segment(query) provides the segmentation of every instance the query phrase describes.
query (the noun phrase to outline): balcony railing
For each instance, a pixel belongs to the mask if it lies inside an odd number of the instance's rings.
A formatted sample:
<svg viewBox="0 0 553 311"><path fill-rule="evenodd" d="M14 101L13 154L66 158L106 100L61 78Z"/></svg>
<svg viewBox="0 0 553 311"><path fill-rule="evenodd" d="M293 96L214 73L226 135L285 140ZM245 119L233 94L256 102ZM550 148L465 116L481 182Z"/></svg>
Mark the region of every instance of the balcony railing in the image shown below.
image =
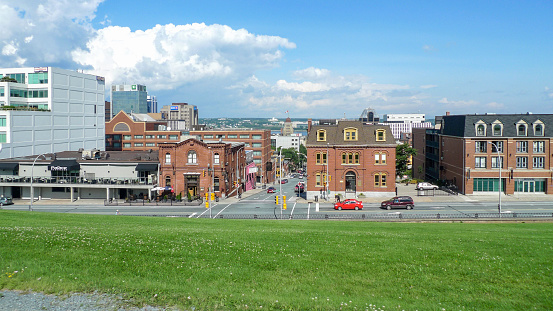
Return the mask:
<svg viewBox="0 0 553 311"><path fill-rule="evenodd" d="M153 179L151 182L148 182L148 178L94 178L92 179L83 177L71 176L65 177L33 177L33 183L42 184L111 184L140 185L153 185L156 183ZM0 176L0 183L31 183L31 177L5 176Z"/></svg>

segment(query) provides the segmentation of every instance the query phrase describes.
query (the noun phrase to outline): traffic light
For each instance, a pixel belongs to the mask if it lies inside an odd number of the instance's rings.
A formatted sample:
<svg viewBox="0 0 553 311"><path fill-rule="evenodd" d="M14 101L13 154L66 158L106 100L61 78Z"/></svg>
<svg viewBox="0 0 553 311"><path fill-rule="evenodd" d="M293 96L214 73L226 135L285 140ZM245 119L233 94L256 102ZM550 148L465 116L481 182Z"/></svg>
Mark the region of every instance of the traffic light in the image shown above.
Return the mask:
<svg viewBox="0 0 553 311"><path fill-rule="evenodd" d="M205 197L206 203L209 199L209 193L206 192L205 195Z"/></svg>
<svg viewBox="0 0 553 311"><path fill-rule="evenodd" d="M211 200L214 201L215 199L215 193L211 193Z"/></svg>
<svg viewBox="0 0 553 311"><path fill-rule="evenodd" d="M236 187L237 183L236 181L233 181L233 186Z"/></svg>
<svg viewBox="0 0 553 311"><path fill-rule="evenodd" d="M287 207L286 202L286 197L284 194L282 197L283 208L285 211Z"/></svg>
<svg viewBox="0 0 553 311"><path fill-rule="evenodd" d="M207 171L203 170L203 177L206 177L206 172Z"/></svg>
<svg viewBox="0 0 553 311"><path fill-rule="evenodd" d="M210 201L206 200L205 205L206 208L209 208L209 202Z"/></svg>
<svg viewBox="0 0 553 311"><path fill-rule="evenodd" d="M285 203L283 203L283 209L286 210L287 208L287 204Z"/></svg>
<svg viewBox="0 0 553 311"><path fill-rule="evenodd" d="M277 194L275 197L275 204L279 205L277 204L279 204L279 197Z"/></svg>

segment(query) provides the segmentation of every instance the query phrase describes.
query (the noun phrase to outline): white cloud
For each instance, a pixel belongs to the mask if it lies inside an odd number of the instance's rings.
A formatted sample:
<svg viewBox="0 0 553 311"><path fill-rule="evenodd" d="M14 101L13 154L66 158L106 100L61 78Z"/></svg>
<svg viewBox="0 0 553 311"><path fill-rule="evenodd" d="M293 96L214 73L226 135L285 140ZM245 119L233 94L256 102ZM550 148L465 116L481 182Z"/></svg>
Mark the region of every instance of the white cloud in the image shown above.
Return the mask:
<svg viewBox="0 0 553 311"><path fill-rule="evenodd" d="M425 51L430 52L435 50L433 46L427 45L425 45L421 48Z"/></svg>
<svg viewBox="0 0 553 311"><path fill-rule="evenodd" d="M88 41L86 49L77 49L72 54L74 60L84 66L88 66L105 76L107 84L128 81L143 83L153 90L172 89L187 83L209 78L235 80L244 79L254 74L256 70L276 67L283 56L282 48L293 49L296 45L284 38L274 36L254 35L243 29L236 30L224 25L208 25L195 23L186 25L157 25L151 29L132 31L127 27L111 26L99 30L94 38Z"/></svg>
<svg viewBox="0 0 553 311"><path fill-rule="evenodd" d="M444 97L440 100L438 102L442 104L447 105L445 108L453 107L456 108L465 108L471 106L476 106L480 104L478 102L473 100L463 101L464 100L456 101L451 101Z"/></svg>

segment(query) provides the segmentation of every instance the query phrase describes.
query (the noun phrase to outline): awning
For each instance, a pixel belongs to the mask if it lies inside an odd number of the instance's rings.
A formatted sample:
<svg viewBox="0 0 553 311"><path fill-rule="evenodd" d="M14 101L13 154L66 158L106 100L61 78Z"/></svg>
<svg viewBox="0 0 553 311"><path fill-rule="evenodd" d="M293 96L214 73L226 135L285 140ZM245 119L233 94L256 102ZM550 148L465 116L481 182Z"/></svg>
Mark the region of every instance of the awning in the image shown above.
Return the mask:
<svg viewBox="0 0 553 311"><path fill-rule="evenodd" d="M140 163L136 165L135 171L157 171L158 167L158 164L152 163Z"/></svg>
<svg viewBox="0 0 553 311"><path fill-rule="evenodd" d="M14 171L18 168L19 164L20 163L6 162L0 162L0 170Z"/></svg>
<svg viewBox="0 0 553 311"><path fill-rule="evenodd" d="M72 159L73 160L55 160L48 165L48 170L53 171L75 171L80 169L80 165L76 160Z"/></svg>

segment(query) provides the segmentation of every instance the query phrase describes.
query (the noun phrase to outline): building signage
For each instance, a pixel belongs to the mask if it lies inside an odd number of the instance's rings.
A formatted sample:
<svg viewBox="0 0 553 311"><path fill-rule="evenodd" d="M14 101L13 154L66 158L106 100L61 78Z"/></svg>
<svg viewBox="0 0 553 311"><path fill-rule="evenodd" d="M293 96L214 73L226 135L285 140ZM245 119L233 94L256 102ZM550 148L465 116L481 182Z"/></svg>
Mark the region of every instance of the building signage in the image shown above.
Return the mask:
<svg viewBox="0 0 553 311"><path fill-rule="evenodd" d="M173 111L178 111L179 110L179 106L170 106L170 110Z"/></svg>
<svg viewBox="0 0 553 311"><path fill-rule="evenodd" d="M48 72L48 67L34 67L34 72Z"/></svg>
<svg viewBox="0 0 553 311"><path fill-rule="evenodd" d="M256 167L252 167L247 170L249 170L248 173L249 174L257 173L258 172L258 168Z"/></svg>
<svg viewBox="0 0 553 311"><path fill-rule="evenodd" d="M68 168L67 167L57 166L51 166L50 169L52 171L67 171Z"/></svg>

